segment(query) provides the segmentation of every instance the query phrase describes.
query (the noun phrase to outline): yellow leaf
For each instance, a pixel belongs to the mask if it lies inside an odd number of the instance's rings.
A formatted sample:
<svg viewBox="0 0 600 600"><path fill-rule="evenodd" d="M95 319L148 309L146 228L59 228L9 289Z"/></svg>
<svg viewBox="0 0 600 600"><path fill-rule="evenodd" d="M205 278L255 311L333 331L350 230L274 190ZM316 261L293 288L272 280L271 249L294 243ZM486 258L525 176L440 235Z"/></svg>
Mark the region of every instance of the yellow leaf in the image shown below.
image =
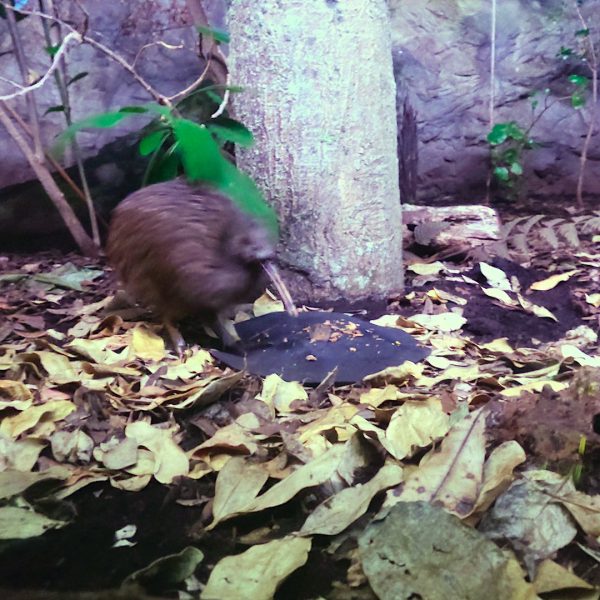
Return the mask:
<svg viewBox="0 0 600 600"><path fill-rule="evenodd" d="M253 305L253 314L257 317L270 313L275 312L280 312L284 311L284 307L282 302L280 300L274 299L267 293L265 293L256 300Z"/></svg>
<svg viewBox="0 0 600 600"><path fill-rule="evenodd" d="M557 392L564 390L568 387L568 382L559 382L547 379L549 380L539 380L530 382L526 384L508 388L501 391L500 394L505 397L518 397L525 391L541 392L544 386L548 385L552 391Z"/></svg>
<svg viewBox="0 0 600 600"><path fill-rule="evenodd" d="M600 537L600 496L597 495L591 496L582 492L571 490L560 491L558 495L563 504L573 516L585 533L595 538Z"/></svg>
<svg viewBox="0 0 600 600"><path fill-rule="evenodd" d="M301 384L297 382L286 382L277 375L271 374L264 379L262 392L257 398L281 414L290 414L294 412L291 407L292 403L297 401L305 403L308 399L308 394Z"/></svg>
<svg viewBox="0 0 600 600"><path fill-rule="evenodd" d="M0 424L0 432L11 437L15 438L24 432L36 426L41 422L52 423L62 420L72 412L76 410L75 404L66 400L57 400L30 407L18 414L10 417L5 417Z"/></svg>
<svg viewBox="0 0 600 600"><path fill-rule="evenodd" d="M533 283L530 287L531 290L540 291L547 291L553 289L557 285L562 282L566 281L571 278L574 274L578 273L578 268L570 271L553 275L547 278Z"/></svg>
<svg viewBox="0 0 600 600"><path fill-rule="evenodd" d="M508 280L506 273L500 269L492 266L484 262L480 262L479 265L481 272L492 287L501 290L512 290L511 284Z"/></svg>
<svg viewBox="0 0 600 600"><path fill-rule="evenodd" d="M507 306L513 307L517 306L517 302L509 296L507 292L501 289L495 288L482 288L483 293L488 296L498 301Z"/></svg>
<svg viewBox="0 0 600 600"><path fill-rule="evenodd" d="M143 360L156 361L162 360L166 355L165 343L163 339L155 333L147 328L142 326L138 326L133 329L131 337L130 357L136 357Z"/></svg>
<svg viewBox="0 0 600 600"><path fill-rule="evenodd" d="M388 488L398 485L403 479L403 471L400 465L388 464L383 466L373 478L365 484L359 484L342 490L319 505L307 519L299 532L302 535L336 535L344 530L366 512L373 497L378 493Z"/></svg>
<svg viewBox="0 0 600 600"><path fill-rule="evenodd" d="M218 523L231 515L238 514L256 498L269 477L268 473L260 465L247 462L243 457L232 457L221 470L217 478L213 508L213 522L206 528L209 530L215 527Z"/></svg>
<svg viewBox="0 0 600 600"><path fill-rule="evenodd" d="M13 506L4 506L0 508L0 540L17 539L25 539L39 536L48 530L66 525L66 522L50 519L30 509Z"/></svg>
<svg viewBox="0 0 600 600"><path fill-rule="evenodd" d="M438 261L430 263L414 263L406 267L407 270L415 273L418 275L437 275L446 268L444 264Z"/></svg>
<svg viewBox="0 0 600 600"><path fill-rule="evenodd" d="M422 314L414 315L410 317L410 320L431 331L450 332L459 330L467 321L459 312L446 312L444 313L430 315Z"/></svg>
<svg viewBox="0 0 600 600"><path fill-rule="evenodd" d="M378 407L383 403L390 400L396 400L398 392L397 386L391 385L386 385L383 389L379 388L373 388L361 394L359 400L360 404L366 405L376 409Z"/></svg>
<svg viewBox="0 0 600 600"><path fill-rule="evenodd" d="M7 379L3 380L0 380L0 410L11 408L17 410L23 410L31 406L33 399L31 391L21 382Z"/></svg>
<svg viewBox="0 0 600 600"><path fill-rule="evenodd" d="M368 382L369 381L382 380L389 383L394 381L400 383L412 378L419 378L424 370L424 364L416 364L408 360L397 366L388 367L376 373L371 374L365 377L364 381Z"/></svg>
<svg viewBox="0 0 600 600"><path fill-rule="evenodd" d="M483 477L483 468L485 456L485 413L480 409L468 415L454 426L442 442L439 449L432 450L423 458L418 468L408 475L401 493L397 495L388 495L384 507L388 507L400 502L417 502L422 501L441 505L445 510L462 518L470 514L476 502Z"/></svg>
<svg viewBox="0 0 600 600"><path fill-rule="evenodd" d="M484 464L483 479L480 491L475 505L473 508L472 515L479 515L484 513L501 493L506 490L514 478L514 470L518 465L523 463L526 459L525 453L521 446L515 441L509 441L503 443L494 449Z"/></svg>
<svg viewBox="0 0 600 600"><path fill-rule="evenodd" d="M195 448L190 452L190 456L207 460L209 454L218 454L225 450L232 450L237 453L242 452L249 454L254 454L258 449L257 438L237 423L232 423L220 429L210 438Z"/></svg>
<svg viewBox="0 0 600 600"><path fill-rule="evenodd" d="M425 401L408 401L395 411L386 430L384 446L393 457L399 460L412 455L416 450L427 446L447 433L450 427L448 415L443 411L441 401L437 398L433 397Z"/></svg>
<svg viewBox="0 0 600 600"><path fill-rule="evenodd" d="M200 597L206 600L220 599L235 600L271 600L274 596L278 586L294 571L306 563L311 546L311 539L290 537L279 540L274 540L265 544L254 546L241 554L226 557L217 563L211 573L207 584Z"/></svg>
<svg viewBox="0 0 600 600"><path fill-rule="evenodd" d="M563 344L560 348L561 354L566 358L573 358L580 366L596 367L600 367L600 356L590 356L571 344Z"/></svg>
<svg viewBox="0 0 600 600"><path fill-rule="evenodd" d="M113 345L116 341L111 337L105 338L93 339L85 339L77 338L64 346L82 355L93 362L101 364L113 364L122 361L124 357L108 348L108 346ZM122 345L125 346L124 342Z"/></svg>
<svg viewBox="0 0 600 600"><path fill-rule="evenodd" d="M448 302L452 302L461 306L465 306L468 302L466 298L450 293L446 291L434 288L426 293L428 297L435 301L444 303Z"/></svg>
<svg viewBox="0 0 600 600"><path fill-rule="evenodd" d="M48 351L39 351L35 353L39 358L42 366L48 374L49 381L59 384L63 384L80 381L81 377L80 373L82 364L78 363L80 367L79 374L74 368L74 364L64 355Z"/></svg>
<svg viewBox="0 0 600 600"><path fill-rule="evenodd" d="M539 566L533 584L537 594L542 594L554 592L561 590L571 589L575 590L580 589L594 589L594 587L583 580L570 571L549 559L545 559ZM579 598L580 596L572 596Z"/></svg>
<svg viewBox="0 0 600 600"><path fill-rule="evenodd" d="M506 354L510 354L514 353L514 350L507 341L507 338L499 338L488 343L479 345L480 349L485 350L503 355Z"/></svg>
<svg viewBox="0 0 600 600"><path fill-rule="evenodd" d="M149 475L142 475L140 476L134 476L126 478L112 478L110 481L111 485L117 489L125 491L134 492L143 490L150 482L153 476Z"/></svg>
<svg viewBox="0 0 600 600"><path fill-rule="evenodd" d="M241 510L240 514L256 512L286 503L303 489L316 486L330 480L337 470L344 455L345 449L344 444L336 444L325 453L307 464L303 465L286 478L276 484Z"/></svg>
<svg viewBox="0 0 600 600"><path fill-rule="evenodd" d="M359 410L358 406L348 403L344 403L328 409L320 411L321 416L310 423L298 429L299 439L303 443L323 432L330 431L338 427L343 428L348 424L350 420Z"/></svg>
<svg viewBox="0 0 600 600"><path fill-rule="evenodd" d="M128 424L125 430L126 437L135 439L138 444L148 449L153 453L155 460L154 477L161 483L169 484L178 476L187 475L189 468L188 459L185 453L173 440L171 431L164 429L160 429L142 421Z"/></svg>
<svg viewBox="0 0 600 600"><path fill-rule="evenodd" d="M47 443L41 440L33 438L27 438L19 440L13 440L4 435L0 434L0 472L8 469L12 469L23 472L30 471L36 464L41 451L46 447Z"/></svg>
<svg viewBox="0 0 600 600"><path fill-rule="evenodd" d="M596 308L600 308L600 293L595 293L591 294L586 294L585 296L586 302L590 304Z"/></svg>

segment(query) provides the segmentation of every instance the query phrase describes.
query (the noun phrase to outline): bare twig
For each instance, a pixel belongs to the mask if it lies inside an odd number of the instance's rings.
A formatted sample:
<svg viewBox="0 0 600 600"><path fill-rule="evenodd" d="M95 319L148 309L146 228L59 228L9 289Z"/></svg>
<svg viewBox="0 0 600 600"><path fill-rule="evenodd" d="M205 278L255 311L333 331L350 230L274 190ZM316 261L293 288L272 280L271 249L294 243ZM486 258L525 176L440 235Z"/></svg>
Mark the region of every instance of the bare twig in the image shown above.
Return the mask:
<svg viewBox="0 0 600 600"><path fill-rule="evenodd" d="M75 136L71 141L71 145L83 190L84 196L84 201L86 205L94 242L98 247L101 243L97 219L83 163L82 153ZM68 127L72 124L70 99L68 90L66 62L62 60L58 69L54 73L55 82L60 95L63 108L63 113ZM48 47L52 47L54 43L51 32L51 24L45 19L40 19L44 33L45 40ZM48 12L45 4L45 0L39 0L40 9L44 12ZM56 17L56 11L52 0L47 0ZM60 24L57 24L58 30L58 38L62 38Z"/></svg>
<svg viewBox="0 0 600 600"><path fill-rule="evenodd" d="M169 100L174 103L180 98L183 97L195 89L201 84L209 70L212 60L208 59L205 67L199 77L189 86L183 90L169 97Z"/></svg>
<svg viewBox="0 0 600 600"><path fill-rule="evenodd" d="M12 11L21 14L40 17L58 23L70 32L79 35L82 41L87 43L100 51L122 67L138 82L143 89L159 103L167 106L172 107L172 104L168 98L157 91L142 77L136 71L124 58L100 42L89 36L80 34L75 28L65 21L55 16L40 11L20 9L12 6L4 0L1 3L7 11L7 14Z"/></svg>
<svg viewBox="0 0 600 600"><path fill-rule="evenodd" d="M83 253L87 255L94 256L98 254L98 248L84 230L76 215L53 179L42 158L40 159L31 149L19 131L14 125L5 108L5 103L0 100L0 121L27 159L31 167L61 216L72 236Z"/></svg>
<svg viewBox="0 0 600 600"><path fill-rule="evenodd" d="M580 166L576 191L576 200L578 208L583 208L583 184L588 152L595 126L597 109L598 95L598 69L599 65L594 43L589 34L586 37L587 47L590 59L587 65L591 72L592 78L592 102L589 114L589 122L587 132L582 149L580 159ZM587 23L581 12L580 7L575 1L575 9L582 26L584 30L589 30Z"/></svg>
<svg viewBox="0 0 600 600"><path fill-rule="evenodd" d="M169 44L161 40L159 40L144 45L139 49L131 65L134 69L138 60L143 52L150 47L159 46L163 47L169 50L183 49L185 47L183 43L178 45Z"/></svg>
<svg viewBox="0 0 600 600"><path fill-rule="evenodd" d="M47 80L54 72L58 67L61 59L67 48L68 44L72 41L82 42L82 40L80 35L76 32L70 32L64 39L59 49L54 58L50 67L43 76L36 83L26 87L22 87L18 90L8 95L0 96L0 101L10 100L22 95L28 94L33 91L43 86Z"/></svg>
<svg viewBox="0 0 600 600"><path fill-rule="evenodd" d="M15 15L10 11L6 11L7 22L15 53L18 65L24 85L28 84L28 70L26 56L21 41ZM26 96L26 101L33 132L34 148L35 153L38 159L43 159L43 150L37 107L34 97L30 94ZM19 96L22 92L22 90L14 93Z"/></svg>
<svg viewBox="0 0 600 600"><path fill-rule="evenodd" d="M222 102L218 108L211 116L212 119L216 118L221 115L224 111L226 107L229 100L230 94L230 88L229 90L230 82L230 75L231 74L227 73L226 87Z"/></svg>
<svg viewBox="0 0 600 600"><path fill-rule="evenodd" d="M496 0L492 0L491 8L490 41L491 52L490 53L490 84L489 107L489 130L493 130L495 118L495 85L496 51L496 32L497 10ZM485 204L490 205L490 196L492 173L491 164L486 179L486 195Z"/></svg>
<svg viewBox="0 0 600 600"><path fill-rule="evenodd" d="M84 193L63 168L48 152L45 153L46 159L80 199L84 201L86 200ZM7 104L4 104L4 108L30 138L33 138L31 130L27 124L15 110Z"/></svg>
<svg viewBox="0 0 600 600"><path fill-rule="evenodd" d="M0 76L0 81L2 81L11 85L19 89L24 89L26 86L20 84L7 78Z"/></svg>

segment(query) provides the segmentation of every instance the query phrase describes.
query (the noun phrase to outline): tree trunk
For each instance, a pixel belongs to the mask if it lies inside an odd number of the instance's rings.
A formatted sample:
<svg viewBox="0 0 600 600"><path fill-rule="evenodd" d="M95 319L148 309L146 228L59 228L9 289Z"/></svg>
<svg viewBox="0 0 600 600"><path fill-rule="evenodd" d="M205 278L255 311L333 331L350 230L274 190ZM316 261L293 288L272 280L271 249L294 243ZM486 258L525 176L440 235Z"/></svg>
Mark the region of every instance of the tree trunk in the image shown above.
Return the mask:
<svg viewBox="0 0 600 600"><path fill-rule="evenodd" d="M256 134L255 146L238 153L238 165L255 179L279 212L282 234L280 258L292 290L298 301L322 301L342 298L354 302L369 298L382 298L402 289L402 226L398 186L397 131L389 22L385 0L260 0L233 0L230 10L230 67L232 84L244 86L244 91L234 97L234 113Z"/></svg>

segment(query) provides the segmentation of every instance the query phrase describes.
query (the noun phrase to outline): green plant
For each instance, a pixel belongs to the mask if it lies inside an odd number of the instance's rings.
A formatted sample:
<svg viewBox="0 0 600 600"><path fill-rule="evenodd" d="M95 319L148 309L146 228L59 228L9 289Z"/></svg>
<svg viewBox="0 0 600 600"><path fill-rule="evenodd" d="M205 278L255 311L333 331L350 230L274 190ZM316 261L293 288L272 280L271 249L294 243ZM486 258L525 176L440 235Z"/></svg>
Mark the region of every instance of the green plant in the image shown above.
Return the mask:
<svg viewBox="0 0 600 600"><path fill-rule="evenodd" d="M575 58L581 66L590 72L590 77L578 74L569 75L569 82L576 87L571 96L571 104L576 109L582 109L586 103L587 89L591 87L591 100L588 116L588 129L584 140L580 157L580 168L577 182L576 195L577 204L579 208L583 208L583 185L588 153L596 122L598 95L598 71L600 64L594 41L590 34L588 23L582 12L583 0L575 0L575 10L582 28L575 32L575 37L578 42L578 50L562 47L557 56L564 60Z"/></svg>
<svg viewBox="0 0 600 600"><path fill-rule="evenodd" d="M486 139L492 147L491 152L493 175L500 184L511 190L516 190L523 174L523 160L525 151L533 147L533 140L529 138L526 131L515 121L495 124Z"/></svg>
<svg viewBox="0 0 600 600"><path fill-rule="evenodd" d="M189 182L205 182L227 194L240 208L263 222L275 237L278 232L277 217L252 179L233 165L224 155L223 146L229 141L248 148L254 141L251 132L240 122L225 116L221 116L198 123L182 116L176 107L168 107L153 102L140 106L128 106L115 111L100 113L75 122L60 135L55 145L56 151L61 151L65 145L73 140L78 132L92 128L111 128L127 118L135 116L155 117L142 135L139 144L140 154L150 157L145 178L147 182L165 181L183 174ZM198 91L208 93L214 90L215 86L208 86Z"/></svg>
<svg viewBox="0 0 600 600"><path fill-rule="evenodd" d="M531 109L530 123L527 127L515 121L496 123L488 134L486 139L490 145L493 176L501 187L508 191L509 195L514 198L518 196L521 190L522 178L524 171L524 162L526 152L539 146L532 136L532 130L547 110L552 106L553 102L548 101L550 90L546 89L541 92L535 91L530 95ZM540 110L539 94L543 96L543 105Z"/></svg>

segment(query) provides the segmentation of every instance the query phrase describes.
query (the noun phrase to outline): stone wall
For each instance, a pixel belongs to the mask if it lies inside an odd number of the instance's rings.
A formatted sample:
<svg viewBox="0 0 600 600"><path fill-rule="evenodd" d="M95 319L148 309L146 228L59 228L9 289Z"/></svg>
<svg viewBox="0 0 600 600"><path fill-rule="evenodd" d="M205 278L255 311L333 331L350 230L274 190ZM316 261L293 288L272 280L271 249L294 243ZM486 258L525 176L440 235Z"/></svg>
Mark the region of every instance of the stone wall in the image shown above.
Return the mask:
<svg viewBox="0 0 600 600"><path fill-rule="evenodd" d="M120 0L105 2L94 0L82 0L81 4L89 15L89 34L133 64L137 55L136 70L160 92L167 95L179 91L196 80L202 68L195 48L197 36L190 23L185 0ZM123 68L98 51L85 44L71 46L67 54L68 72L71 77L83 72L89 74L69 87L75 120L100 112L117 109L123 106L147 102L152 99ZM25 51L32 74L44 74L48 69L49 61L40 20L33 15L17 23L25 44ZM4 129L0 125L0 188L31 179L32 173L21 152L15 152L13 143ZM49 148L56 136L66 127L63 115L56 112L43 115L48 108L61 104L54 81L51 77L43 87L34 92L41 117L43 143ZM8 94L16 90L6 79L22 83L6 22L0 18L0 75L0 95ZM129 131L140 127L132 119L113 129L99 130L78 135L78 141L85 156L94 156L109 142ZM54 0L58 12L63 19L81 25L83 15L76 3L69 0ZM23 96L9 102L28 120ZM127 176L127 165L117 165L120 174L110 169L110 179ZM143 47L159 40L170 44L170 48L156 45ZM29 1L27 8L37 8L37 2Z"/></svg>
<svg viewBox="0 0 600 600"><path fill-rule="evenodd" d="M400 114L407 99L417 115L419 165L417 199L424 204L480 202L484 194L489 165L489 152L485 138L489 128L491 3L487 0L432 0L422 1L388 0L392 18L393 54ZM551 101L568 94L567 74L584 71L576 64L555 58L561 46L576 46L575 31L581 28L570 0L506 0L498 1L496 67L496 121L516 120L526 125L531 119L529 92L549 87ZM135 66L162 93L170 93L183 88L196 78L202 67L196 53L196 35L190 23L185 0L120 0L112 2L81 0L89 14L89 31L132 62L142 47L159 39L179 48L147 47L141 53ZM545 113L531 133L543 146L529 152L526 158L526 191L549 196L573 196L578 169L579 154L586 131L586 111L575 111L567 101L561 101ZM71 87L75 119L129 104L146 102L150 98L123 69L88 46L71 48L68 58L70 76L86 70L89 75ZM0 126L0 188L31 179L31 169ZM18 24L27 32L26 47L33 72L44 73L48 62L40 27L33 17ZM127 161L107 166L105 161L96 161L98 185L133 184ZM0 72L3 78L20 81L5 22L0 19ZM94 156L110 141L128 131L127 125L114 130L97 131L78 136L86 156ZM600 194L600 147L597 133L591 143L585 190L590 194ZM43 117L43 140L48 146L65 125L61 114L51 113ZM600 43L600 0L586 0L584 10L590 18L591 35ZM36 93L41 113L59 102L52 80ZM215 23L223 26L227 0L204 0L209 14ZM68 0L55 0L60 14L76 22L82 18L76 4ZM0 78L0 96L14 89ZM21 100L12 103L25 115ZM0 203L7 198L7 191L0 191Z"/></svg>
<svg viewBox="0 0 600 600"><path fill-rule="evenodd" d="M483 199L489 165L489 149L485 138L489 130L491 1L485 0L432 0L424 2L389 1L393 31L395 73L398 89L398 107L407 99L416 111L418 120L419 179L418 200L425 204L445 204L453 202L477 202ZM498 2L496 43L495 120L499 122L514 120L527 126L531 123L530 92L550 88L549 102L554 104L540 119L531 134L543 146L526 153L525 193L549 196L574 196L579 164L579 155L587 127L588 107L581 111L574 110L567 101L555 102L557 98L569 95L572 87L567 84L567 75L573 73L590 74L575 61L565 62L555 57L561 46L576 47L574 32L582 28L573 9L574 2L559 0L504 0ZM584 190L590 194L600 195L600 155L599 136L595 133L590 148ZM600 45L600 1L588 0L584 5L584 14L588 16L592 37Z"/></svg>

